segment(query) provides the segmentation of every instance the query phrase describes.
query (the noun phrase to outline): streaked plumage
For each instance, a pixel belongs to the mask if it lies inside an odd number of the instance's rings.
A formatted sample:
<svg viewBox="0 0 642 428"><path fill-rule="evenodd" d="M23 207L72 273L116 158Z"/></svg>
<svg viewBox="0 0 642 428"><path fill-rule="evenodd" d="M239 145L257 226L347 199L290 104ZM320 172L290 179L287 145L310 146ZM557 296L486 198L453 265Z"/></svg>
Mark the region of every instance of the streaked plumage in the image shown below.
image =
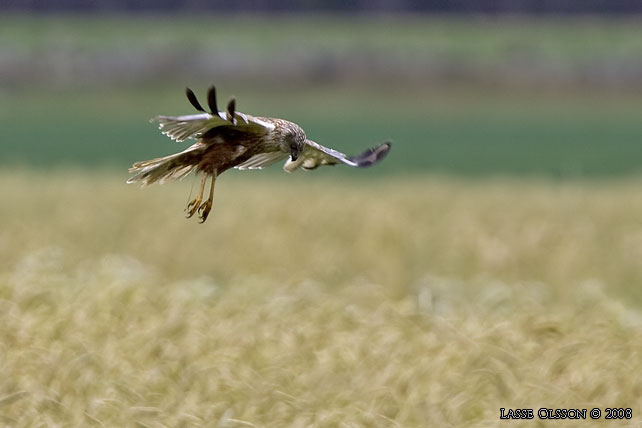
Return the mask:
<svg viewBox="0 0 642 428"><path fill-rule="evenodd" d="M155 182L163 183L170 180L181 179L192 172L203 173L199 195L187 205L188 219L198 211L202 222L206 221L212 206L214 184L217 177L229 168L243 169L260 169L279 161L287 159L283 167L284 171L291 172L299 168L307 170L314 169L321 165L333 165L341 163L355 167L368 167L380 161L389 151L391 144L387 142L367 150L360 155L351 157L307 139L304 131L297 124L282 119L253 116L236 111L236 103L233 97L224 112L217 109L215 89L212 85L208 92L208 106L211 112L206 112L190 89L186 90L188 101L201 113L181 116L157 116L150 121L158 123L162 133L179 142L192 138L199 140L184 151L169 156L135 163L129 171L134 174L127 182L148 185ZM203 203L203 195L208 176L212 178L209 198Z"/></svg>

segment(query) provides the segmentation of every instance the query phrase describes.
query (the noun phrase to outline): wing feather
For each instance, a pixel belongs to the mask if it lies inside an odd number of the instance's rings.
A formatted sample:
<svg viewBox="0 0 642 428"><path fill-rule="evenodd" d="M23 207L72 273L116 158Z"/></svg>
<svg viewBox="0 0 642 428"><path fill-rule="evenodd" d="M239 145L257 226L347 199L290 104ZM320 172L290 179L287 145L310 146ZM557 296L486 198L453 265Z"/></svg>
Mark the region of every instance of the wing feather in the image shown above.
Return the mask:
<svg viewBox="0 0 642 428"><path fill-rule="evenodd" d="M235 108L235 98L230 99L226 112L218 111L215 86L211 86L208 91L207 99L210 112L206 112L191 89L186 87L186 95L190 103L194 108L202 113L190 115L172 116L156 116L149 121L158 123L162 133L174 140L181 142L188 138L200 138L208 131L217 127L232 127L246 132L261 133L266 133L274 129L274 125L268 121L238 112Z"/></svg>
<svg viewBox="0 0 642 428"><path fill-rule="evenodd" d="M279 151L274 152L262 153L255 155L246 161L238 165L234 168L241 170L252 169L261 169L286 158L289 154Z"/></svg>
<svg viewBox="0 0 642 428"><path fill-rule="evenodd" d="M387 154L391 146L391 142L386 142L377 146L368 149L360 155L349 157L346 154L324 146L310 140L306 140L306 145L303 152L296 161L288 160L285 164L283 168L286 172L291 172L299 168L310 170L322 165L335 165L341 163L354 167L363 168L371 166L383 159Z"/></svg>
<svg viewBox="0 0 642 428"><path fill-rule="evenodd" d="M189 138L199 138L208 131L217 127L230 127L241 130L259 133L266 133L274 129L274 125L258 118L238 112L234 112L235 124L225 119L227 112L218 112L218 115L213 115L209 113L203 113L190 115L174 116L156 116L150 121L159 123L159 128L163 134L174 140L181 142Z"/></svg>

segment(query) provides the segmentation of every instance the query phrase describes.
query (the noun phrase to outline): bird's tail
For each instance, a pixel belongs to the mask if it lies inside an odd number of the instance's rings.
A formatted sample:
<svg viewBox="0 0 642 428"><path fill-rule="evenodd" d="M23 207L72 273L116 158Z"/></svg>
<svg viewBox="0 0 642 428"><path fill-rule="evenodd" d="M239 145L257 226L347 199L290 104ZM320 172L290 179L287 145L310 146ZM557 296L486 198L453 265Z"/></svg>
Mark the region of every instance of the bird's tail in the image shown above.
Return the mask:
<svg viewBox="0 0 642 428"><path fill-rule="evenodd" d="M129 184L138 182L144 186L157 182L162 184L168 181L182 179L191 173L198 165L199 155L198 151L204 148L204 144L198 142L182 152L167 156L150 160L137 162L129 169L130 173L135 174L126 181Z"/></svg>

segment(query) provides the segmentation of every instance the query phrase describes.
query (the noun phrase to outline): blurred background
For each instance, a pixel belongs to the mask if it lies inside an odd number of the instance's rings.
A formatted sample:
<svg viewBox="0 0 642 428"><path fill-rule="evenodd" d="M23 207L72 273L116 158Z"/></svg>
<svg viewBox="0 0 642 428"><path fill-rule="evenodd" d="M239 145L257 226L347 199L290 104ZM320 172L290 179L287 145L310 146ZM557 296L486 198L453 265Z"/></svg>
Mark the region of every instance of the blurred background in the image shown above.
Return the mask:
<svg viewBox="0 0 642 428"><path fill-rule="evenodd" d="M195 0L147 1L63 1L8 0L0 3L0 94L0 165L107 167L123 171L135 160L171 153L180 147L158 133L147 119L158 114L183 114L192 111L184 96L184 87L192 87L202 98L212 82L219 88L220 104L234 94L241 112L287 118L301 124L312 139L350 153L387 138L396 142L393 155L377 169L377 174L433 172L460 175L533 175L553 177L591 177L636 174L642 170L642 28L640 14L642 7L638 1L511 1L341 2L239 1L231 9L219 3Z"/></svg>
<svg viewBox="0 0 642 428"><path fill-rule="evenodd" d="M633 416L620 426L640 426L642 381L642 335L642 3L636 0L332 1L235 1L233 8L202 0L0 0L0 425L17 428L82 426L199 427L449 427L497 426L500 408L630 408ZM290 119L303 127L310 139L351 154L390 138L394 145L387 159L372 169L327 168L287 175L277 165L260 172L231 171L218 179L212 214L203 226L182 212L199 179L142 189L125 185L131 163L179 151L186 147L161 135L150 117L193 112L183 92L189 86L203 99L210 84L217 85L220 106L235 95L239 112Z"/></svg>

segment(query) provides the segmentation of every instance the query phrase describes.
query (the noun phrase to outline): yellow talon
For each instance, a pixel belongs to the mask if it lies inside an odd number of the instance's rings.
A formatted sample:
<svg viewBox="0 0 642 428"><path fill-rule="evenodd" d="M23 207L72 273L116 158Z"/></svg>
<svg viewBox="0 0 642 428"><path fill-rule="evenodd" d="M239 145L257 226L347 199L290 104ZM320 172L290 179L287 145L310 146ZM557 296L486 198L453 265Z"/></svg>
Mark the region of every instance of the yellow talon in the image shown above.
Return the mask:
<svg viewBox="0 0 642 428"><path fill-rule="evenodd" d="M187 213L187 218L191 218L197 211L201 205L202 199L207 178L207 174L204 174L201 180L200 191L196 198L189 202L186 209Z"/></svg>
<svg viewBox="0 0 642 428"><path fill-rule="evenodd" d="M197 197L188 204L186 210L188 214L187 213L187 218L191 218L197 211L199 208L201 204L202 199Z"/></svg>
<svg viewBox="0 0 642 428"><path fill-rule="evenodd" d="M212 200L207 200L207 201L201 204L198 209L199 214L201 219L200 223L204 223L206 220L212 208Z"/></svg>

